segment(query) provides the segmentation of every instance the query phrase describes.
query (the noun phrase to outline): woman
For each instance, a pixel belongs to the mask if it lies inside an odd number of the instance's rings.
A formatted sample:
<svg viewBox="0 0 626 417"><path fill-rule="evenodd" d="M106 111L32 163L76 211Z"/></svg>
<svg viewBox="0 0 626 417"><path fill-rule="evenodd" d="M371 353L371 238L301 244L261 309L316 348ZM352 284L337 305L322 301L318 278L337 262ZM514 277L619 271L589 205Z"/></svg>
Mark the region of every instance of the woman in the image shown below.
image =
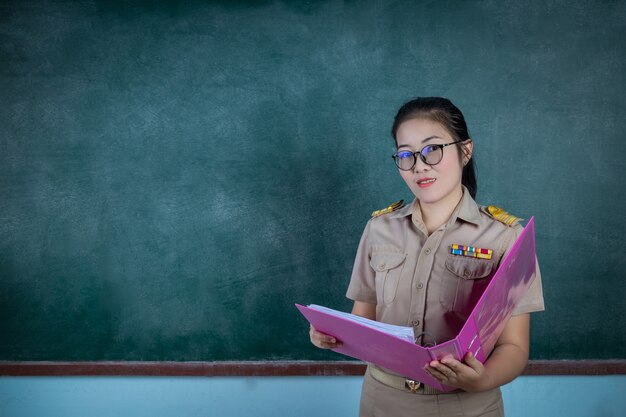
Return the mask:
<svg viewBox="0 0 626 417"><path fill-rule="evenodd" d="M412 326L420 344L437 344L455 338L503 257L521 231L518 219L494 207L481 207L474 202L477 187L472 157L473 147L463 115L449 100L437 97L415 98L402 106L396 116L391 130L398 150L393 156L401 176L415 196L413 203L404 207L396 205L376 213L367 224L359 245L347 296L354 301L353 314L391 324ZM483 365L468 353L461 362L448 357L427 364L425 370L442 383L458 389L450 393L443 393L425 385L412 383L403 376L370 364L365 375L361 399L360 416L503 416L503 406L499 387L521 374L528 360L530 312L544 310L540 276L537 268L537 276L500 335L490 356ZM478 258L454 254L451 250L454 243L493 250L491 255ZM340 342L311 328L310 337L313 344L321 348L336 348Z"/></svg>

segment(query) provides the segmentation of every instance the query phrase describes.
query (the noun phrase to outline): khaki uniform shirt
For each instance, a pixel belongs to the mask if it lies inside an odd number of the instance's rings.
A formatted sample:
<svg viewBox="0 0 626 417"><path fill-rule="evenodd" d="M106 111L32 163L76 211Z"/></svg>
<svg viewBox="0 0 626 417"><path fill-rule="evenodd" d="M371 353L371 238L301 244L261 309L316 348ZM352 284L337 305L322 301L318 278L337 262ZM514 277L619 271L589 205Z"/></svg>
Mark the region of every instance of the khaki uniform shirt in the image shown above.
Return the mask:
<svg viewBox="0 0 626 417"><path fill-rule="evenodd" d="M405 326L412 326L416 335L422 334L423 339L417 342L423 345L439 344L456 337L507 251L512 245L523 229L519 224L509 226L493 218L486 209L479 207L464 188L462 198L448 222L429 235L422 220L418 200L392 213L373 218L368 222L359 245L351 279L346 296L352 300L376 304L376 319L382 322ZM544 305L540 273L538 267L536 277L526 294L514 311L514 315L544 310ZM453 243L493 250L492 258L488 260L449 254Z"/></svg>

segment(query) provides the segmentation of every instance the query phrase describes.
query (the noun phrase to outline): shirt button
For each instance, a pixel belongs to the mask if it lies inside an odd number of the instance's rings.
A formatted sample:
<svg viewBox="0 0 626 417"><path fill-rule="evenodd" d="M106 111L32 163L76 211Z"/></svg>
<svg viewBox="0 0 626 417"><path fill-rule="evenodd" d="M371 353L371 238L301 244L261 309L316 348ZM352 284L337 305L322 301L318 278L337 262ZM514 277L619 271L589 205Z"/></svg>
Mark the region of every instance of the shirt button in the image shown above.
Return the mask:
<svg viewBox="0 0 626 417"><path fill-rule="evenodd" d="M415 320L412 322L413 326L417 326L421 323L420 322L419 320Z"/></svg>
<svg viewBox="0 0 626 417"><path fill-rule="evenodd" d="M378 268L380 271L385 270L383 269L387 266L386 265L383 261L383 263L380 263L378 267Z"/></svg>
<svg viewBox="0 0 626 417"><path fill-rule="evenodd" d="M423 283L419 283L417 286L418 289L422 289L423 287Z"/></svg>
<svg viewBox="0 0 626 417"><path fill-rule="evenodd" d="M470 275L470 271L469 270L465 270L464 272L464 276L467 277L471 276Z"/></svg>
<svg viewBox="0 0 626 417"><path fill-rule="evenodd" d="M429 248L428 247L425 251L425 252L428 256L431 252L431 249Z"/></svg>

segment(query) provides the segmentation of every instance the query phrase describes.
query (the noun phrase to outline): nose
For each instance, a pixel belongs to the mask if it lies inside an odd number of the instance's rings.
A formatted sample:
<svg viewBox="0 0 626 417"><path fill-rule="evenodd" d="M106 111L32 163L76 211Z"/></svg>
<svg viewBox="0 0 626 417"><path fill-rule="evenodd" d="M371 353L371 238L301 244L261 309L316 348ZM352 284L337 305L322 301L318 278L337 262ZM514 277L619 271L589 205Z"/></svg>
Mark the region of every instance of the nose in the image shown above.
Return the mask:
<svg viewBox="0 0 626 417"><path fill-rule="evenodd" d="M430 170L431 166L425 163L421 158L422 157L417 156L415 164L413 168L414 172L415 173L426 172Z"/></svg>

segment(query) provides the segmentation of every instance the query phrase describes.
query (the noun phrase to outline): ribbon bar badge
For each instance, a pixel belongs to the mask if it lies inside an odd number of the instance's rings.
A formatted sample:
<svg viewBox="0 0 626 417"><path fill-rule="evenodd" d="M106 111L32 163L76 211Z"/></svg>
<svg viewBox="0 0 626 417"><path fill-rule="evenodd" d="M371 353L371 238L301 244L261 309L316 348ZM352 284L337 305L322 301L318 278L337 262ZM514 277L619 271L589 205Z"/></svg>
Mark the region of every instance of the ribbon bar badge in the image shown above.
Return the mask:
<svg viewBox="0 0 626 417"><path fill-rule="evenodd" d="M470 257L478 258L490 260L492 256L493 250L461 245L457 244L452 244L450 251L451 254Z"/></svg>

